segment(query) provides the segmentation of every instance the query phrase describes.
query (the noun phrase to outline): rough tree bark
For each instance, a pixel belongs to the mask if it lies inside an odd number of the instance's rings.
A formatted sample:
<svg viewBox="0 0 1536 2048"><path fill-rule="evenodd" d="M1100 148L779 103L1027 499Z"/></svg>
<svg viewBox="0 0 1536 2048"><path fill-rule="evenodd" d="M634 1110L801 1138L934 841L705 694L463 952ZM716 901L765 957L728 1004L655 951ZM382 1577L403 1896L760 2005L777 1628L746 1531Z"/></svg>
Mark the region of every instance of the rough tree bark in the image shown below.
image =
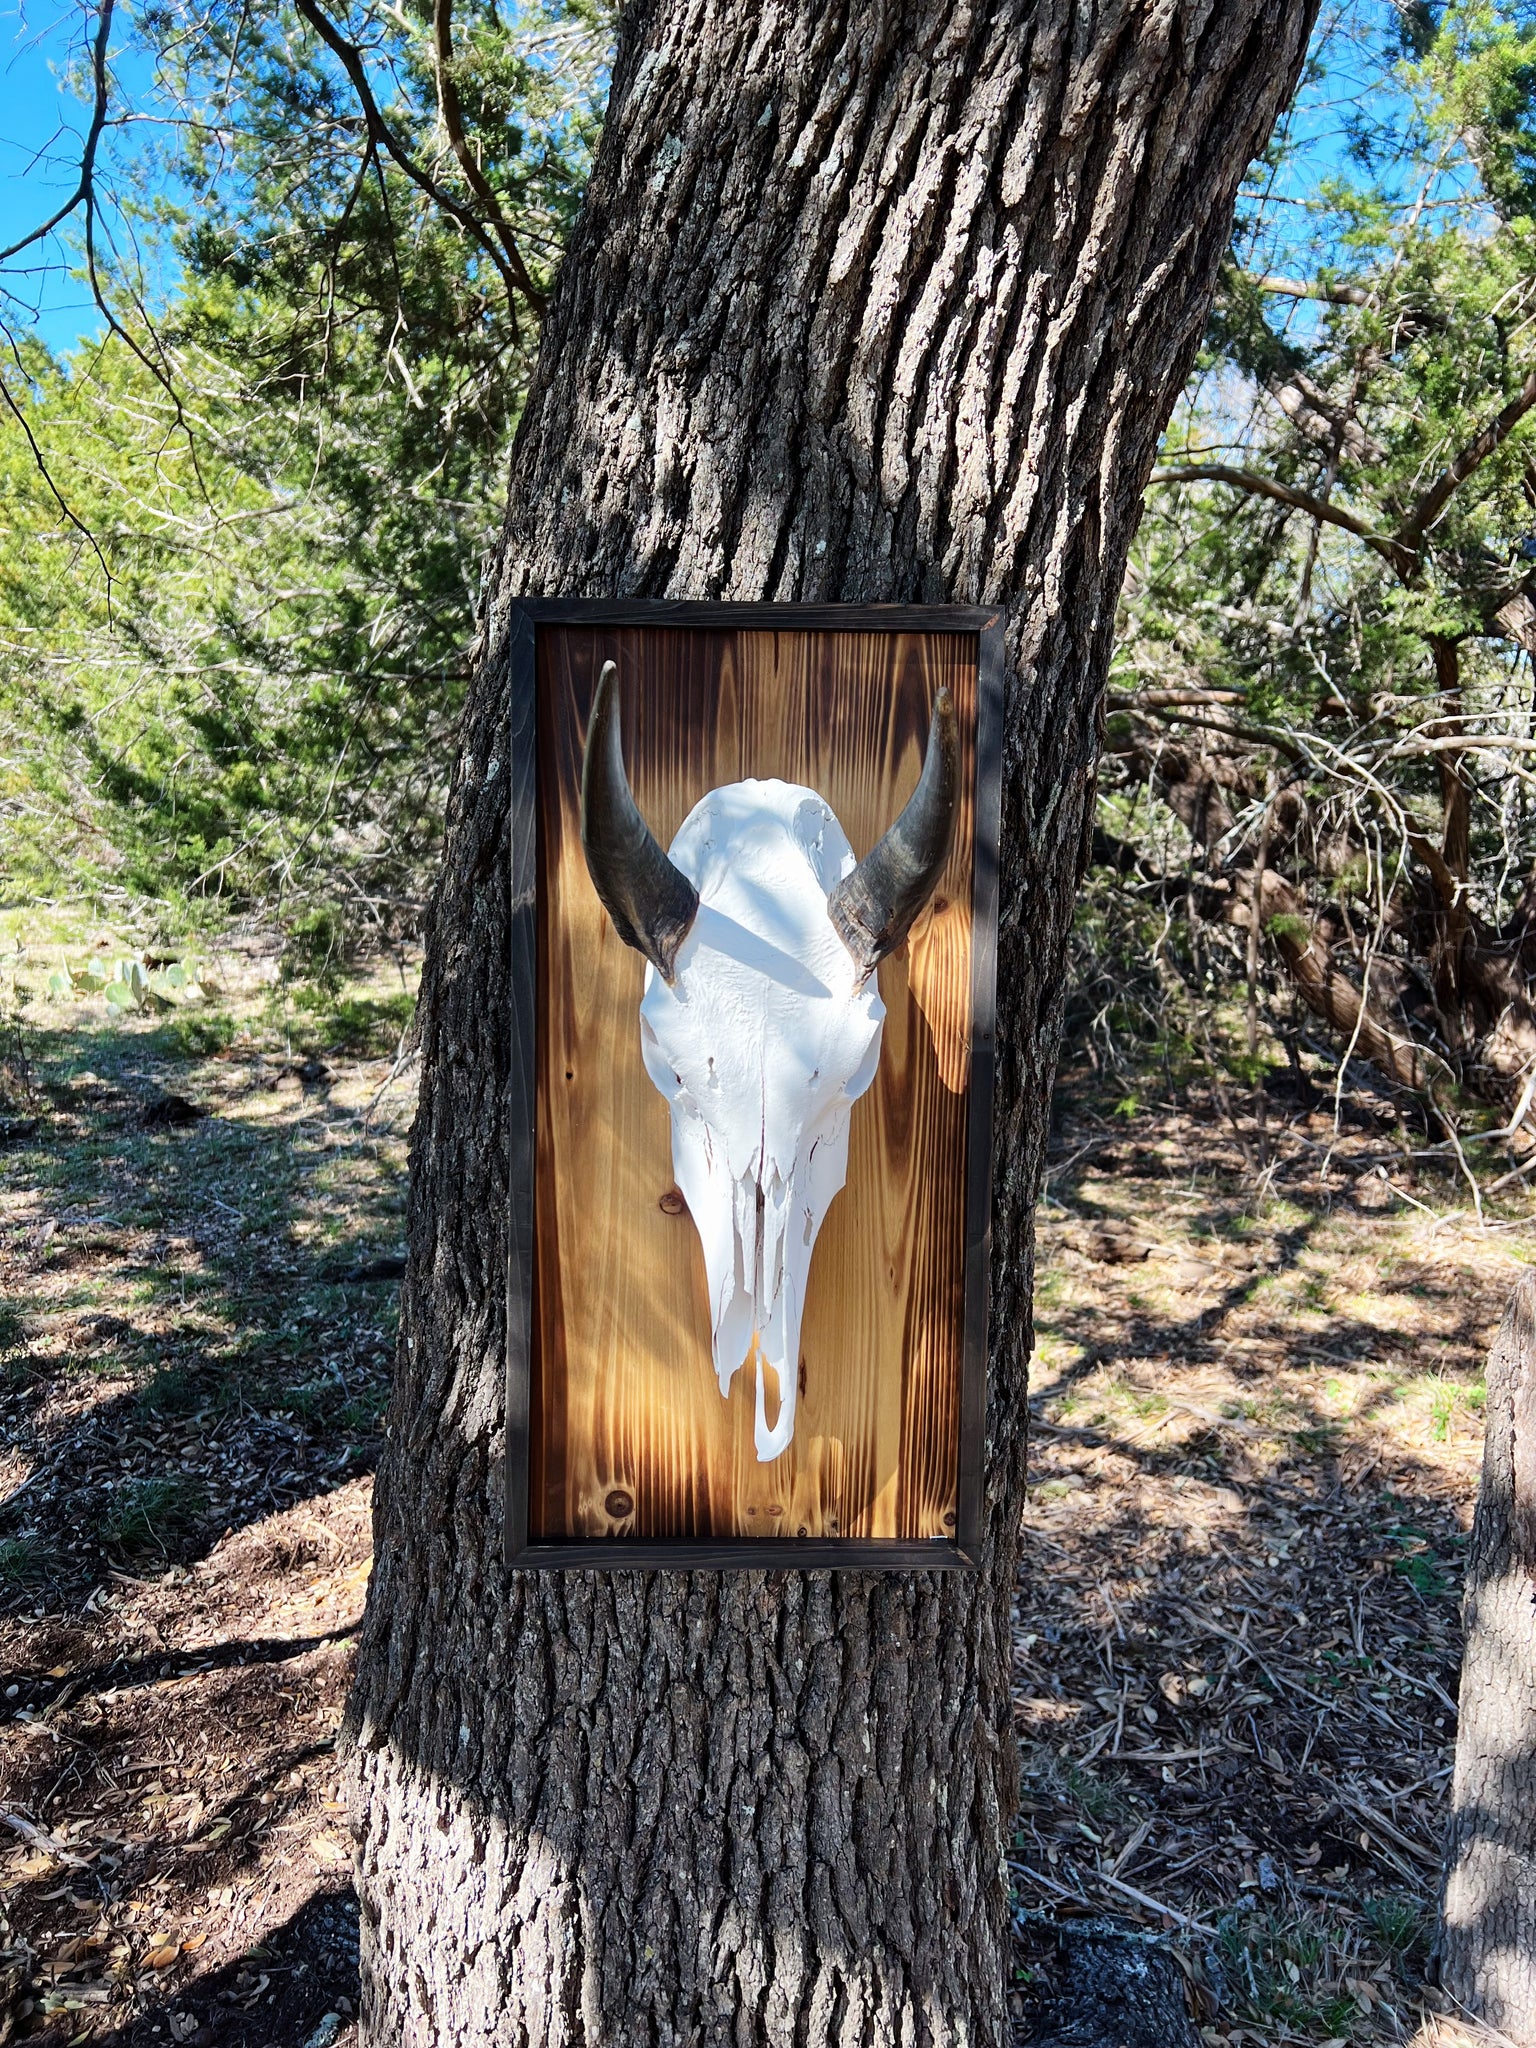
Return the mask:
<svg viewBox="0 0 1536 2048"><path fill-rule="evenodd" d="M1536 2044L1536 1275L1527 1274L1517 1288L1489 1359L1483 1476L1469 1553L1464 1607L1466 1636L1458 1703L1458 1733L1438 1949L1441 1985L1464 2010L1526 2048Z"/></svg>
<svg viewBox="0 0 1536 2048"><path fill-rule="evenodd" d="M1147 474L1206 312L1241 170L1266 136L1302 60L1312 0L888 0L642 0L625 11L607 122L584 213L553 298L514 462L511 500L453 790L423 986L423 1067L397 1377L376 1517L377 1558L350 1721L356 1756L365 2038L370 2044L995 2042L1001 2037L1008 1914L1002 1851L1017 1786L1008 1674L1030 1346L1031 1228L1061 1004L1064 940L1091 826L1096 729L1117 593ZM505 1573L497 1560L504 1275L507 886L505 616L522 592L787 600L1006 602L1009 612L986 1565L978 1575Z"/></svg>

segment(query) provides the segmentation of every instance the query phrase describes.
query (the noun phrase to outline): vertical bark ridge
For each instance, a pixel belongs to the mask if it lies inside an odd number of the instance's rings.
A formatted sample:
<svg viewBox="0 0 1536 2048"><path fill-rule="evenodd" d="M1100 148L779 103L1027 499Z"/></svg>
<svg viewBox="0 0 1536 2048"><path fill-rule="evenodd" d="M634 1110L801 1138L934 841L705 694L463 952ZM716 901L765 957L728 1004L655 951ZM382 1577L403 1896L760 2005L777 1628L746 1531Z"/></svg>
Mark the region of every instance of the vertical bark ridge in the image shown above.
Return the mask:
<svg viewBox="0 0 1536 2048"><path fill-rule="evenodd" d="M1536 1275L1526 1274L1519 1283L1489 1358L1483 1474L1467 1563L1464 1611L1466 1643L1458 1696L1458 1732L1438 1945L1441 1983L1463 2010L1523 2047L1536 2041Z"/></svg>
<svg viewBox="0 0 1536 2048"><path fill-rule="evenodd" d="M399 2048L474 2044L975 2044L1001 2040L1008 1915L1002 1852L1016 1791L1009 1630L1023 1479L1032 1235L1071 897L1090 814L1097 720L1116 596L1145 477L1207 306L1242 167L1264 139L1304 54L1309 0L870 0L641 0L625 12L608 121L583 216L547 315L452 793L423 987L423 1068L397 1381L376 1515L378 1554L350 1723L358 1787L366 2039ZM980 1575L504 1573L498 1561L506 1183L504 631L514 596L545 591L653 597L1001 601L1009 606L986 1563Z"/></svg>

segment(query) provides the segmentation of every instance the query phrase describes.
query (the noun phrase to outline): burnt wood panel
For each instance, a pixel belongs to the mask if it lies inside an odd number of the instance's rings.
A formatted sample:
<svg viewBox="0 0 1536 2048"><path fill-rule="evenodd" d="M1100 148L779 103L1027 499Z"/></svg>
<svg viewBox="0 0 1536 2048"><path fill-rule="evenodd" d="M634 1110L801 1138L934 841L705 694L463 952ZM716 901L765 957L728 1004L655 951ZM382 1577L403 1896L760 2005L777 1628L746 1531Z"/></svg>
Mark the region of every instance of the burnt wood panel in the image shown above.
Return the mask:
<svg viewBox="0 0 1536 2048"><path fill-rule="evenodd" d="M572 1562L585 1543L818 1543L954 1546L965 1345L967 1156L970 1143L978 633L639 623L540 621L534 649L538 810L535 1290L526 1422L527 1538ZM693 1223L672 1183L669 1114L640 1061L638 1013L645 962L615 934L590 884L579 842L579 763L592 691L604 660L619 664L626 763L639 804L664 846L707 790L752 775L806 784L825 796L861 855L896 816L918 777L934 692L947 683L956 698L963 802L950 861L929 910L878 975L887 1013L877 1081L852 1108L848 1183L831 1207L812 1262L802 1337L800 1400L791 1448L767 1466L754 1456L750 1367L722 1400L712 1368L702 1255Z"/></svg>

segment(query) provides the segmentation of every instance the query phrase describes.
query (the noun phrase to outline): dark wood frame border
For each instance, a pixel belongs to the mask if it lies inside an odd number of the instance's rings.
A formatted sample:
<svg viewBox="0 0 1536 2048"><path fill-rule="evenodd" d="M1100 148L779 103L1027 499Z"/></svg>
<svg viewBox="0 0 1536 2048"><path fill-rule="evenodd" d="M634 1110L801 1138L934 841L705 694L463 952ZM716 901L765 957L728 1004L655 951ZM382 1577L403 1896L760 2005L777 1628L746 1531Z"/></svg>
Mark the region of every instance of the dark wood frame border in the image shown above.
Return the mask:
<svg viewBox="0 0 1536 2048"><path fill-rule="evenodd" d="M512 609L509 634L510 916L509 1204L507 1314L504 1563L515 1569L974 1569L980 1558L989 1302L1004 618L1002 608L969 606L733 604L523 598ZM537 955L536 633L540 626L562 624L960 634L977 640L977 710L973 880L972 1025L965 1230L965 1285L955 1538L918 1541L821 1538L531 1542L527 1534L532 1339L534 1334Z"/></svg>

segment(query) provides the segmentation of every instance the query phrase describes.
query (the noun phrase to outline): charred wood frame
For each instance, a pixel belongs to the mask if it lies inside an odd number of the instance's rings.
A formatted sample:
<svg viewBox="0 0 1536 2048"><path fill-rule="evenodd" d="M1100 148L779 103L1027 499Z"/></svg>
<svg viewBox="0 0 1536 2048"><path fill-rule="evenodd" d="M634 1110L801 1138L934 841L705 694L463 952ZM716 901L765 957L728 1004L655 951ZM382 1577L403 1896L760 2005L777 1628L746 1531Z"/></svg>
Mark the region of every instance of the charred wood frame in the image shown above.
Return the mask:
<svg viewBox="0 0 1536 2048"><path fill-rule="evenodd" d="M711 604L529 598L514 606L509 635L507 766L510 777L511 1006L507 1071L509 1154L504 1562L513 1568L935 1569L973 1566L979 1561L987 1353L1003 653L1003 613L994 607ZM561 629L642 628L676 632L961 636L975 665L970 928L970 1033L964 1110L963 1333L960 1343L955 1489L951 1531L934 1536L599 1536L553 1540L539 1533L530 1493L540 1336L538 1215L541 860L539 635Z"/></svg>

